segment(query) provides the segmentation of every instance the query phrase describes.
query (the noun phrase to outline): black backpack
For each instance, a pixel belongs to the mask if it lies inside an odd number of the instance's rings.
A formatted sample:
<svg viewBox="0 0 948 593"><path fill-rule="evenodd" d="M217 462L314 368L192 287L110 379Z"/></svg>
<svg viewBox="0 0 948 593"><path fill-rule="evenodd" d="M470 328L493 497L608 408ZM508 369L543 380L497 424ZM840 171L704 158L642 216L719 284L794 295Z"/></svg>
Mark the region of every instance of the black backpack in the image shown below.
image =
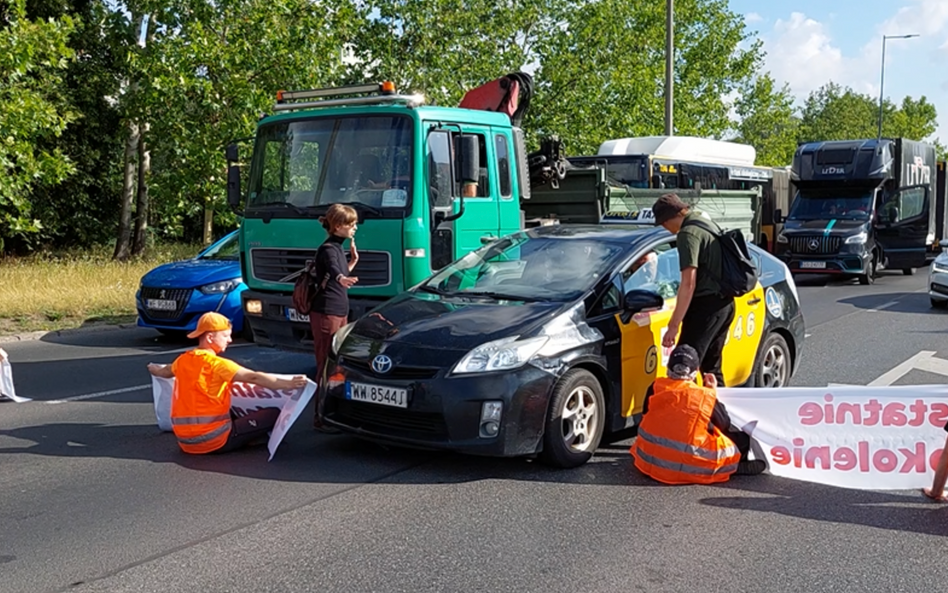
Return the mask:
<svg viewBox="0 0 948 593"><path fill-rule="evenodd" d="M722 251L722 276L716 278L721 289L721 295L727 298L735 298L751 292L755 287L758 281L757 269L751 257L743 234L739 229L735 229L718 232L706 221L692 219L683 224L682 227L693 225L708 231L717 239Z"/></svg>

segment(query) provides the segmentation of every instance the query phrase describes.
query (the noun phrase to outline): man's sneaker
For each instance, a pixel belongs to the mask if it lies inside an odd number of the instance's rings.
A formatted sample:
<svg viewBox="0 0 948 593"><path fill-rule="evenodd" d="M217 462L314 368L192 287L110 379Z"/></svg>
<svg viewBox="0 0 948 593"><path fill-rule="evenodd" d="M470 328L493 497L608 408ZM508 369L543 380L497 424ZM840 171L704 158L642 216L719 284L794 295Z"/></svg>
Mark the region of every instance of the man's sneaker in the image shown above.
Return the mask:
<svg viewBox="0 0 948 593"><path fill-rule="evenodd" d="M749 460L745 461L740 461L734 475L757 475L762 473L766 468L766 462L763 460Z"/></svg>

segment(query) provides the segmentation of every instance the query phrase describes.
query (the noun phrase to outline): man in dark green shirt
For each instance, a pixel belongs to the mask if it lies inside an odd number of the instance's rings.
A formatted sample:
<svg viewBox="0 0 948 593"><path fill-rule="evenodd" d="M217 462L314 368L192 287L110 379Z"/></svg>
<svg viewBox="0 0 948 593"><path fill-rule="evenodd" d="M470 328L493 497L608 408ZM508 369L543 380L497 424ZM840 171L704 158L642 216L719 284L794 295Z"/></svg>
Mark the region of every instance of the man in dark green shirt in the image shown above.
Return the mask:
<svg viewBox="0 0 948 593"><path fill-rule="evenodd" d="M734 300L721 295L719 279L722 275L722 249L717 239L712 233L698 225L685 225L688 221L699 220L720 233L719 227L708 218L692 211L689 206L674 194L665 194L656 201L652 208L656 222L677 236L677 244L681 273L681 279L675 308L663 339L663 347L672 348L676 343L689 345L695 349L701 360L700 372L715 374L720 387L725 385L722 369L722 352L735 311Z"/></svg>

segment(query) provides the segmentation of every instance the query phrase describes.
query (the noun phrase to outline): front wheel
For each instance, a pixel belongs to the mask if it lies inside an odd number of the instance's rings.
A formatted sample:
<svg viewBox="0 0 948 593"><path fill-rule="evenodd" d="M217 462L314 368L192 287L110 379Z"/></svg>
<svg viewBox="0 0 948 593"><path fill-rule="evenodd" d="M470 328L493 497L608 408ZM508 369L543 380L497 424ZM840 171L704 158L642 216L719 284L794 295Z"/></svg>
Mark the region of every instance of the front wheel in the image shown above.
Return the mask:
<svg viewBox="0 0 948 593"><path fill-rule="evenodd" d="M789 383L792 364L791 354L787 342L779 333L769 333L762 346L757 360L754 367L753 376L755 387L776 388L784 387Z"/></svg>
<svg viewBox="0 0 948 593"><path fill-rule="evenodd" d="M914 275L916 271L916 268L904 268L902 269L903 275L908 276Z"/></svg>
<svg viewBox="0 0 948 593"><path fill-rule="evenodd" d="M877 261L874 255L867 266L866 273L858 276L859 282L862 285L869 285L873 283L878 271Z"/></svg>
<svg viewBox="0 0 948 593"><path fill-rule="evenodd" d="M593 374L583 369L574 369L567 372L559 381L553 391L543 438L543 449L539 456L542 463L559 468L573 468L584 464L591 458L598 447L603 433L605 418L605 404L601 386Z"/></svg>

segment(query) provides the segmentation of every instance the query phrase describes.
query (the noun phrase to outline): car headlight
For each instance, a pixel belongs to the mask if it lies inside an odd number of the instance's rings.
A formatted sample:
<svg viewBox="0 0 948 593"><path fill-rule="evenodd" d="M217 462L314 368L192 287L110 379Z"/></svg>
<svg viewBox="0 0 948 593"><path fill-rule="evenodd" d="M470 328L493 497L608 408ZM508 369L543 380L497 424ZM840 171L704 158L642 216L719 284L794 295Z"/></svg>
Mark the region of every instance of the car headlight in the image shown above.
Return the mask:
<svg viewBox="0 0 948 593"><path fill-rule="evenodd" d="M354 321L343 326L333 335L332 346L332 351L334 355L337 355L342 345L355 325Z"/></svg>
<svg viewBox="0 0 948 593"><path fill-rule="evenodd" d="M932 265L932 272L939 273L943 273L948 274L948 262L942 261L944 262L939 262L936 260Z"/></svg>
<svg viewBox="0 0 948 593"><path fill-rule="evenodd" d="M860 244L865 243L868 237L867 232L861 232L856 234L845 239L844 244Z"/></svg>
<svg viewBox="0 0 948 593"><path fill-rule="evenodd" d="M486 343L473 349L460 360L452 370L450 374L466 374L514 369L524 365L549 341L549 337L544 336L522 340L518 340L519 336L515 336Z"/></svg>
<svg viewBox="0 0 948 593"><path fill-rule="evenodd" d="M235 279L212 283L199 287L200 292L207 295L214 294L220 294L229 292L237 288L242 281L241 277Z"/></svg>
<svg viewBox="0 0 948 593"><path fill-rule="evenodd" d="M787 237L786 236L782 231L781 233L779 233L776 239L776 242L784 244L789 242Z"/></svg>

